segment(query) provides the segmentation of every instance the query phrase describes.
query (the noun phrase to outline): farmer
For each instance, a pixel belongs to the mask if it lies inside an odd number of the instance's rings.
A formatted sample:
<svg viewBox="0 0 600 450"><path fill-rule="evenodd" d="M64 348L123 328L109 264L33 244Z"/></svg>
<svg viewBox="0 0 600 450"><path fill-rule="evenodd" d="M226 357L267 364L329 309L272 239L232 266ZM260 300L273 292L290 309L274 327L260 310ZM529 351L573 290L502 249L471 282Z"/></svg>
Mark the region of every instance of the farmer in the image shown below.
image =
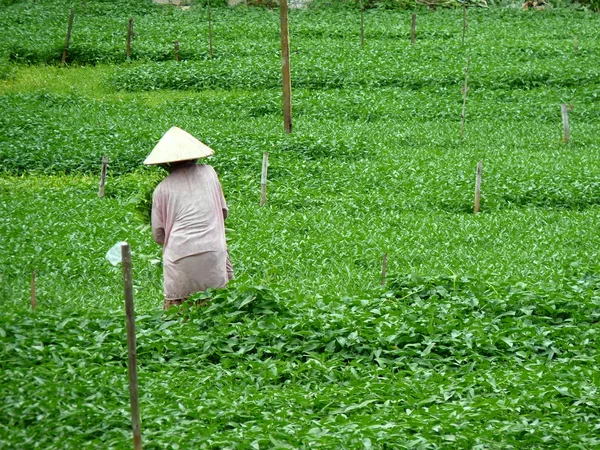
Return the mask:
<svg viewBox="0 0 600 450"><path fill-rule="evenodd" d="M191 295L209 288L224 288L233 277L233 270L229 260L225 236L224 220L227 216L228 209L217 174L211 166L204 164L197 164L197 160L214 154L214 151L180 128L172 127L161 139L143 163L147 165L160 165L170 173L158 186L153 193L152 210L152 231L154 240L163 247L164 305L165 310L174 305L179 305Z"/></svg>

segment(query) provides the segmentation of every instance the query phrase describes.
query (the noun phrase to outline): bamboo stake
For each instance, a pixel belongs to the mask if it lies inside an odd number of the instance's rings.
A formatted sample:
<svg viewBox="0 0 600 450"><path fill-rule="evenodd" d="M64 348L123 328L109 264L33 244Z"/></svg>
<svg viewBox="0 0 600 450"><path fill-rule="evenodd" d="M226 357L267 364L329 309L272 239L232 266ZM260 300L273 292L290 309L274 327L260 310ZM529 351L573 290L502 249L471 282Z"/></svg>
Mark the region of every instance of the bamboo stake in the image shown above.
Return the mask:
<svg viewBox="0 0 600 450"><path fill-rule="evenodd" d="M127 332L128 356L128 366L129 384L134 450L142 450L140 415L138 395L137 361L136 352L136 342L135 317L133 293L132 267L130 247L128 243L124 243L121 248L122 252L123 276Z"/></svg>
<svg viewBox="0 0 600 450"><path fill-rule="evenodd" d="M134 20L133 18L129 18L128 23L128 30L126 46L126 56L128 61L132 60L131 59L131 41L134 33L133 30L133 26Z"/></svg>
<svg viewBox="0 0 600 450"><path fill-rule="evenodd" d="M361 0L360 3L360 10L361 14L360 19L360 27L361 43L361 47L364 47L364 9L363 0Z"/></svg>
<svg viewBox="0 0 600 450"><path fill-rule="evenodd" d="M475 214L479 213L480 209L481 187L482 177L483 161L480 161L477 166L476 183L475 188L474 211Z"/></svg>
<svg viewBox="0 0 600 450"><path fill-rule="evenodd" d="M210 59L214 58L213 57L213 43L212 26L211 9L210 0L207 0L208 12L208 19L209 39L209 51Z"/></svg>
<svg viewBox="0 0 600 450"><path fill-rule="evenodd" d="M465 81L463 89L463 105L461 117L461 137L464 138L465 126L466 110L466 106L468 87L468 74L470 59L470 55L467 60L465 71Z"/></svg>
<svg viewBox="0 0 600 450"><path fill-rule="evenodd" d="M464 47L465 43L465 39L467 27L468 26L467 21L467 7L465 2L463 5L463 25L462 44ZM467 0L463 0L465 1Z"/></svg>
<svg viewBox="0 0 600 450"><path fill-rule="evenodd" d="M412 15L411 35L411 45L414 45L416 37L416 15L414 12Z"/></svg>
<svg viewBox="0 0 600 450"><path fill-rule="evenodd" d="M288 10L287 0L281 0L280 5L280 16L282 63L283 87L284 115L284 128L286 133L292 133L292 119L291 88L290 63L289 50Z"/></svg>
<svg viewBox="0 0 600 450"><path fill-rule="evenodd" d="M31 307L32 311L35 311L37 305L36 290L36 279L37 269L36 269L32 272L31 281Z"/></svg>
<svg viewBox="0 0 600 450"><path fill-rule="evenodd" d="M101 175L98 194L99 198L104 198L105 183L107 171L108 156L104 156L102 162L101 171Z"/></svg>
<svg viewBox="0 0 600 450"><path fill-rule="evenodd" d="M568 108L567 104L561 104L561 108L563 123L563 142L567 143L569 141L570 137L570 131L568 115Z"/></svg>
<svg viewBox="0 0 600 450"><path fill-rule="evenodd" d="M61 63L64 66L66 63L67 53L69 48L70 40L72 29L74 18L74 8L71 8L69 20L68 24L68 28L65 43L65 45L62 56Z"/></svg>
<svg viewBox="0 0 600 450"><path fill-rule="evenodd" d="M261 197L260 206L262 206L266 203L267 181L268 160L269 154L268 152L263 152L263 160L261 180Z"/></svg>
<svg viewBox="0 0 600 450"><path fill-rule="evenodd" d="M180 60L179 55L179 43L177 39L174 43L175 49L175 60L178 61Z"/></svg>
<svg viewBox="0 0 600 450"><path fill-rule="evenodd" d="M382 272L381 285L384 286L385 286L386 282L387 266L387 253L384 253L383 257L382 268Z"/></svg>

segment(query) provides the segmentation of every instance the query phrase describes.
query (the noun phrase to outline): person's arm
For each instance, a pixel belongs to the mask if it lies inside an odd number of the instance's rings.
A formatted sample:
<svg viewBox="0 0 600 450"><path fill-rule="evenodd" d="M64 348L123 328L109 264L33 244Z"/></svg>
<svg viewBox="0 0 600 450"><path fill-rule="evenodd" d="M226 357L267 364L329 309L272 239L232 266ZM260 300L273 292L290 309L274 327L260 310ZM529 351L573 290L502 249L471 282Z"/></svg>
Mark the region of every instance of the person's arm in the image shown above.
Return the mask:
<svg viewBox="0 0 600 450"><path fill-rule="evenodd" d="M160 199L160 195L155 191L153 196L152 207L152 231L153 237L156 243L160 245L164 245L165 240L165 236L164 221Z"/></svg>
<svg viewBox="0 0 600 450"><path fill-rule="evenodd" d="M221 209L222 209L223 217L224 221L228 216L228 207L224 196L222 187L220 182L218 178L215 171L216 180L219 188L220 196Z"/></svg>

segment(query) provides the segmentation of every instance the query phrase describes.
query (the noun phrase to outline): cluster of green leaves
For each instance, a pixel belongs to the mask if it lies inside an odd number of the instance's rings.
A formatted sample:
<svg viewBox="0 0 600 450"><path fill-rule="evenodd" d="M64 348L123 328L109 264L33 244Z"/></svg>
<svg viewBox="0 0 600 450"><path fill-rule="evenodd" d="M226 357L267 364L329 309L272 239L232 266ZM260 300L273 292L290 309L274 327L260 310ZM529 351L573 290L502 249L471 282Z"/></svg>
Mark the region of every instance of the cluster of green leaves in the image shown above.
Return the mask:
<svg viewBox="0 0 600 450"><path fill-rule="evenodd" d="M436 448L445 446L506 448L513 446L560 447L568 445L591 447L600 444L597 437L598 379L598 331L592 326L600 317L600 283L596 277L566 280L563 286L501 286L462 279L398 277L381 296L362 299L325 298L306 304L306 297L283 298L268 288L241 286L203 294L210 306L172 309L167 316L145 315L138 317L138 359L144 436L148 449L190 445L200 448L310 448L318 445L351 448ZM0 443L14 447L34 442L45 447L77 448L120 447L128 441L124 317L90 311L84 317L75 312L25 314L16 310L0 315L1 369L12 382L1 384Z"/></svg>

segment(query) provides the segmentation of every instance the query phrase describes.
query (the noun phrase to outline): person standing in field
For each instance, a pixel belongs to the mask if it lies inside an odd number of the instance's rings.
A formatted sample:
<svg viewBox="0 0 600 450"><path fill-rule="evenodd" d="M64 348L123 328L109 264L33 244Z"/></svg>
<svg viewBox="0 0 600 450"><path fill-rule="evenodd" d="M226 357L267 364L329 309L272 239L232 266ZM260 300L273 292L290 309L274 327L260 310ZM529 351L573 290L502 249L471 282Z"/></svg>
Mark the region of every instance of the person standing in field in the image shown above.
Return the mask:
<svg viewBox="0 0 600 450"><path fill-rule="evenodd" d="M174 305L180 305L192 294L211 288L221 288L227 286L229 280L233 278L233 270L229 260L226 242L224 221L229 212L217 174L210 165L197 164L198 159L213 155L214 151L191 135L180 128L172 127L161 139L143 163L147 165L162 165L170 174L158 185L153 194L151 219L153 237L156 243L163 246L164 310Z"/></svg>

